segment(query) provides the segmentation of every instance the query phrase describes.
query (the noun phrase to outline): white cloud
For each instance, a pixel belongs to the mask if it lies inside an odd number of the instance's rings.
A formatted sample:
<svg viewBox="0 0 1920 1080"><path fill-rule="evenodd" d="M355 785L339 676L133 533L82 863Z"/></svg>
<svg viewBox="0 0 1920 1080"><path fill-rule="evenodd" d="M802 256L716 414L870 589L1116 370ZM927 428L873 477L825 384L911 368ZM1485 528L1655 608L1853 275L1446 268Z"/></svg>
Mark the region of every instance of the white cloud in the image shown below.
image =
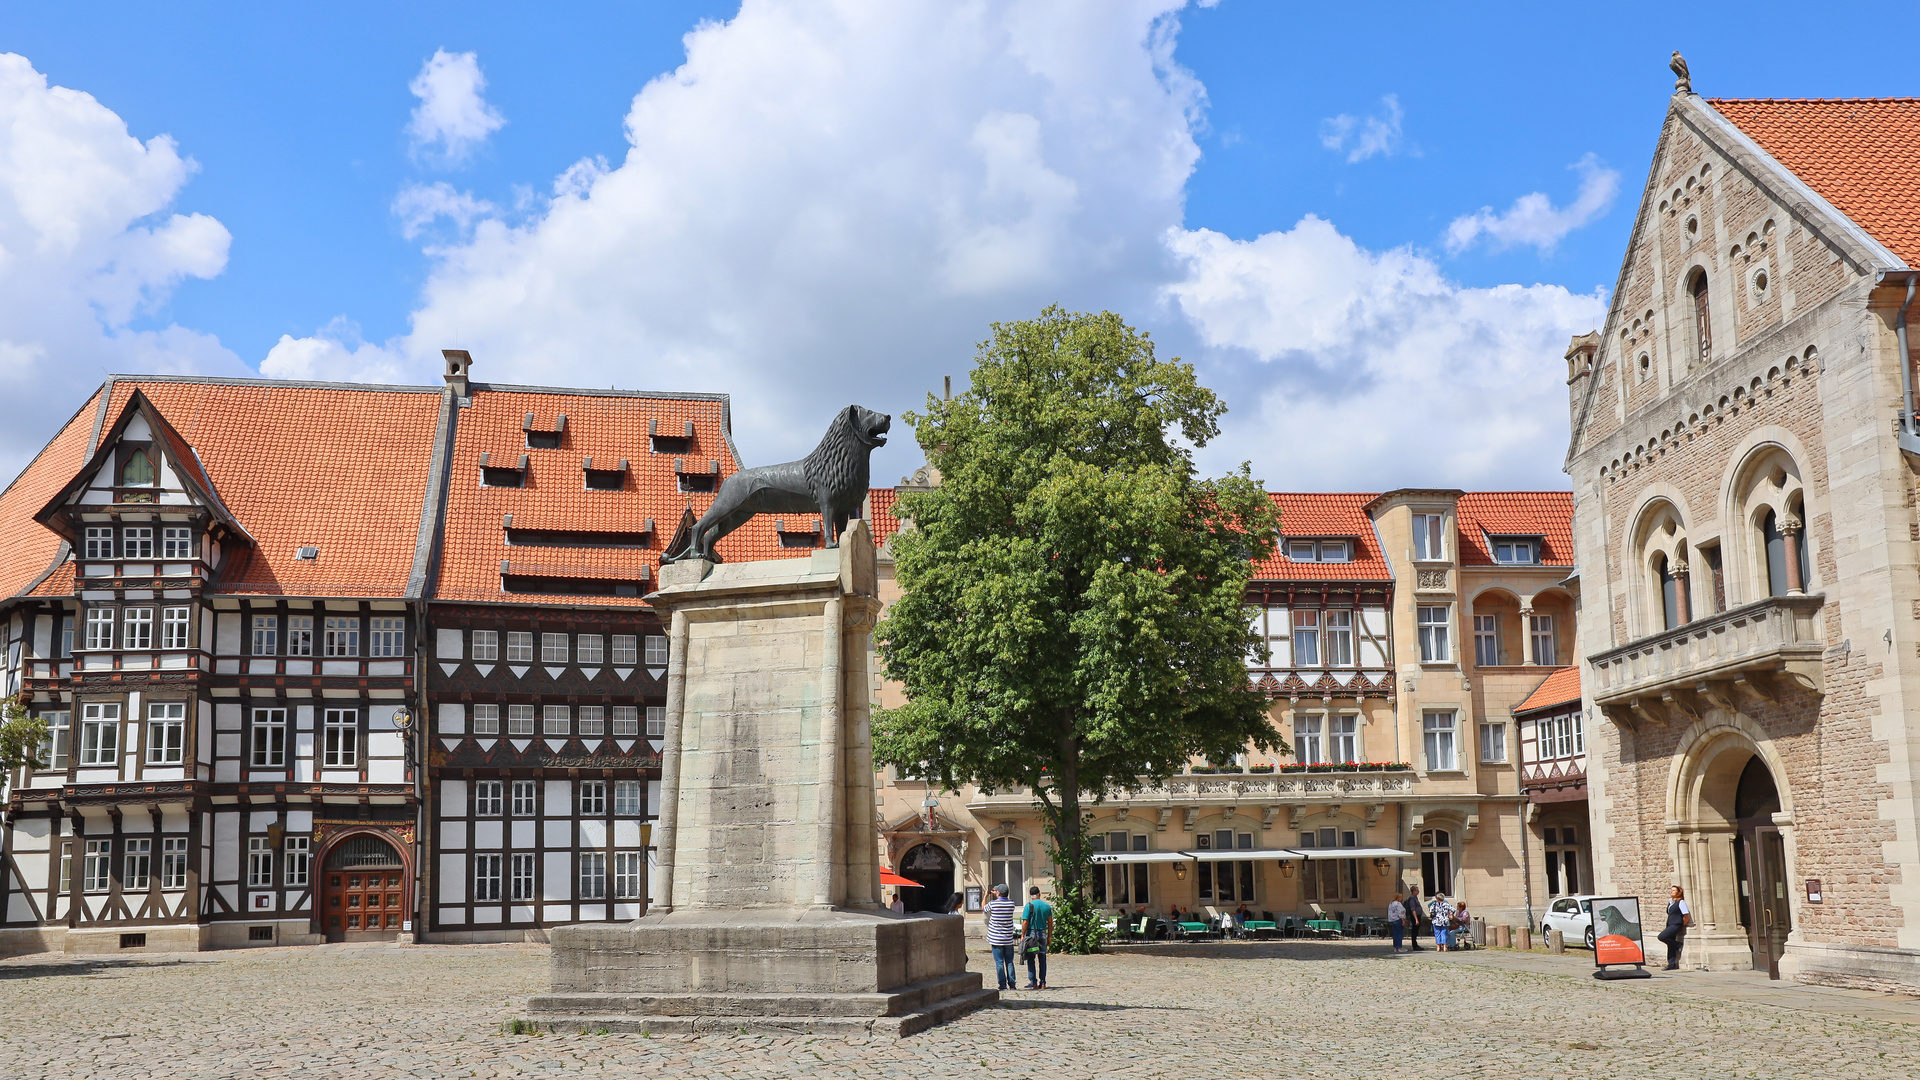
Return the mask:
<svg viewBox="0 0 1920 1080"><path fill-rule="evenodd" d="M411 184L401 190L392 207L394 214L401 219L402 233L408 239L416 239L435 222L444 218L453 222L458 230L465 233L476 220L494 213L495 208L492 203L457 190L443 180L429 185Z"/></svg>
<svg viewBox="0 0 1920 1080"><path fill-rule="evenodd" d="M363 341L358 326L343 316L334 319L315 336L297 338L283 334L261 363L261 374L272 378L358 381L393 384L419 380L402 359L380 346Z"/></svg>
<svg viewBox="0 0 1920 1080"><path fill-rule="evenodd" d="M1205 98L1197 83L1172 63L1175 0L1069 4L747 0L732 21L702 24L686 36L687 62L650 82L634 97L624 125L630 149L619 162L584 161L568 169L532 207L473 220L471 238L430 248L436 261L408 335L386 344L421 379L434 377L441 347L471 348L477 379L731 392L742 451L756 463L806 453L832 409L856 400L889 411L918 406L943 373L964 374L989 321L1031 316L1048 302L1149 312L1168 263L1162 236L1181 219L1184 184L1200 154L1190 132ZM279 345L274 365L334 378L364 363L355 350ZM911 471L919 456L908 438L876 458L876 476Z"/></svg>
<svg viewBox="0 0 1920 1080"><path fill-rule="evenodd" d="M1432 261L1406 248L1369 253L1324 220L1309 215L1291 229L1240 242L1210 230L1178 231L1168 239L1185 273L1165 290L1168 300L1193 323L1205 344L1227 352L1208 368L1238 408L1214 457L1255 460L1271 485L1323 489L1376 489L1387 486L1560 486L1568 417L1561 359L1570 335L1593 328L1605 314L1602 294L1576 294L1556 285L1466 287L1447 279Z"/></svg>
<svg viewBox="0 0 1920 1080"><path fill-rule="evenodd" d="M1619 189L1620 173L1601 164L1597 156L1590 153L1570 167L1581 175L1580 189L1573 203L1563 208L1555 208L1546 194L1537 191L1520 197L1505 213L1496 214L1490 206L1455 219L1447 229L1446 244L1449 251L1462 251L1484 235L1498 248L1527 244L1550 253L1566 235L1603 215L1610 207Z"/></svg>
<svg viewBox="0 0 1920 1080"><path fill-rule="evenodd" d="M506 123L506 119L480 96L487 84L474 52L452 53L437 48L408 87L420 101L413 111L407 129L416 156L434 159L449 165L459 165L493 133Z"/></svg>
<svg viewBox="0 0 1920 1080"><path fill-rule="evenodd" d="M1375 156L1391 156L1400 151L1403 145L1402 125L1404 114L1396 94L1387 94L1382 99L1384 114L1364 117L1342 114L1322 121L1321 142L1326 149L1345 153L1348 163L1357 163Z"/></svg>
<svg viewBox="0 0 1920 1080"><path fill-rule="evenodd" d="M153 329L135 324L159 312L182 280L217 276L226 266L231 236L220 222L203 214L166 213L197 167L164 134L138 141L119 116L87 93L50 85L25 56L0 53L0 393L15 418L30 418L0 428L0 484L9 481L105 374L125 371L239 373L245 369L214 337L174 325Z"/></svg>

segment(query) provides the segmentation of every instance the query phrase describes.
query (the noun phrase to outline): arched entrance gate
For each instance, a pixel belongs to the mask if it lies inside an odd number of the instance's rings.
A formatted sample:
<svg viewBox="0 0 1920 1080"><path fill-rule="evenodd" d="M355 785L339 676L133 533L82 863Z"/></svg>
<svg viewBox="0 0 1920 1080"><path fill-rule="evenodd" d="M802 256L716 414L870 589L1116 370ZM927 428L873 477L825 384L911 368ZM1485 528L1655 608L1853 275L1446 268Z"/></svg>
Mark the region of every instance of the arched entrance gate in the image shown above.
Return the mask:
<svg viewBox="0 0 1920 1080"><path fill-rule="evenodd" d="M935 843L922 843L908 850L900 860L897 872L902 876L919 883L920 888L900 888L906 911L942 911L950 900L955 890L954 877L954 861L944 848Z"/></svg>
<svg viewBox="0 0 1920 1080"><path fill-rule="evenodd" d="M327 941L395 941L409 918L410 873L399 850L390 841L370 831L341 837L324 854L321 877L320 910L323 931Z"/></svg>
<svg viewBox="0 0 1920 1080"><path fill-rule="evenodd" d="M1742 731L1724 730L1697 742L1684 754L1676 788L1677 881L1686 888L1696 928L1688 934L1689 964L1702 963L1712 969L1776 970L1792 928L1789 853L1781 822L1787 820L1775 774L1752 740ZM1647 912L1648 926L1663 924L1663 917Z"/></svg>

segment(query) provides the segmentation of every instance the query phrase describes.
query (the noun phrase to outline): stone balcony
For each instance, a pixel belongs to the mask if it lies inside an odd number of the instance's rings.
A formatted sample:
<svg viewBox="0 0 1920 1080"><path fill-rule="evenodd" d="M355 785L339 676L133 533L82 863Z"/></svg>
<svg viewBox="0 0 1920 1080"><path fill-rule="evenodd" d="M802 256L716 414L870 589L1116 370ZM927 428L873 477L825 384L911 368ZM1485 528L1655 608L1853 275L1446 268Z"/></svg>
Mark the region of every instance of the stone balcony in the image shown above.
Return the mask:
<svg viewBox="0 0 1920 1080"><path fill-rule="evenodd" d="M1693 721L1712 706L1735 712L1743 698L1770 704L1791 690L1823 693L1822 659L1825 646L1816 620L1825 598L1818 594L1768 597L1590 656L1593 698L1611 720L1632 727L1645 720L1661 723Z"/></svg>
<svg viewBox="0 0 1920 1080"><path fill-rule="evenodd" d="M1259 774L1201 774L1170 777L1164 784L1143 786L1108 802L1154 822L1162 831L1178 817L1183 827L1190 829L1203 810L1213 812L1227 807L1259 819L1269 829L1284 810L1290 813L1290 825L1298 829L1298 818L1308 810L1322 810L1336 804L1351 804L1373 826L1390 802L1406 802L1415 792L1416 774L1410 771ZM967 808L980 819L1031 811L1035 797L1024 788L987 795L975 794Z"/></svg>

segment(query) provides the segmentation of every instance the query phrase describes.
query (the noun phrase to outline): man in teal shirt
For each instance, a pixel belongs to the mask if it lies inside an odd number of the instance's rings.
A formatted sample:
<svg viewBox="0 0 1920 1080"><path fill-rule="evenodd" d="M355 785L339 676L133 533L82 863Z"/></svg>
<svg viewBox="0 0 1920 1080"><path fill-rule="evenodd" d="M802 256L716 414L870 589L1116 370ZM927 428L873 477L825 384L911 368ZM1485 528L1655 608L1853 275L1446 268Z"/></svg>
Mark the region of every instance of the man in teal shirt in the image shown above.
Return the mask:
<svg viewBox="0 0 1920 1080"><path fill-rule="evenodd" d="M1050 904L1041 898L1039 886L1030 886L1029 899L1023 908L1019 917L1024 934L1022 948L1025 953L1029 980L1026 989L1046 989L1047 959L1053 910Z"/></svg>

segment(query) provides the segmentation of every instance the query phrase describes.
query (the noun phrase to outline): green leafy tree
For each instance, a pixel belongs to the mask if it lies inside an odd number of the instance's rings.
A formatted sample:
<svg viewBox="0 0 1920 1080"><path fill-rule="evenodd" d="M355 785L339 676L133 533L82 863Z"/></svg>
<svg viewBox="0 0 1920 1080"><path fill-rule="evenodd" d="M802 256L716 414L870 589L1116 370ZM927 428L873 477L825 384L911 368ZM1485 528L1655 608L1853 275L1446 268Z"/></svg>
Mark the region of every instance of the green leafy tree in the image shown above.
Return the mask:
<svg viewBox="0 0 1920 1080"><path fill-rule="evenodd" d="M29 715L24 696L8 699L0 707L0 786L4 786L4 775L24 765L36 768L45 767L46 763L37 758L38 751L48 737L48 727L43 719Z"/></svg>
<svg viewBox="0 0 1920 1080"><path fill-rule="evenodd" d="M875 634L888 675L904 684L910 704L875 717L876 757L935 776L950 789L969 782L988 792L1023 785L1034 792L1052 842L1061 945L1090 949L1099 938L1087 892L1090 850L1084 828L1088 807L1146 780L1163 780L1196 754L1223 761L1250 745L1285 751L1261 693L1248 684L1245 658L1262 647L1242 610L1253 559L1271 554L1278 522L1271 501L1244 464L1233 476L1199 478L1189 450L1215 438L1224 406L1183 361L1156 359L1151 340L1111 313L1082 314L1051 307L1032 320L997 325L979 350L970 389L948 401L929 399L926 415L905 414L941 483L904 499L899 512L912 523L892 543L902 595Z"/></svg>

